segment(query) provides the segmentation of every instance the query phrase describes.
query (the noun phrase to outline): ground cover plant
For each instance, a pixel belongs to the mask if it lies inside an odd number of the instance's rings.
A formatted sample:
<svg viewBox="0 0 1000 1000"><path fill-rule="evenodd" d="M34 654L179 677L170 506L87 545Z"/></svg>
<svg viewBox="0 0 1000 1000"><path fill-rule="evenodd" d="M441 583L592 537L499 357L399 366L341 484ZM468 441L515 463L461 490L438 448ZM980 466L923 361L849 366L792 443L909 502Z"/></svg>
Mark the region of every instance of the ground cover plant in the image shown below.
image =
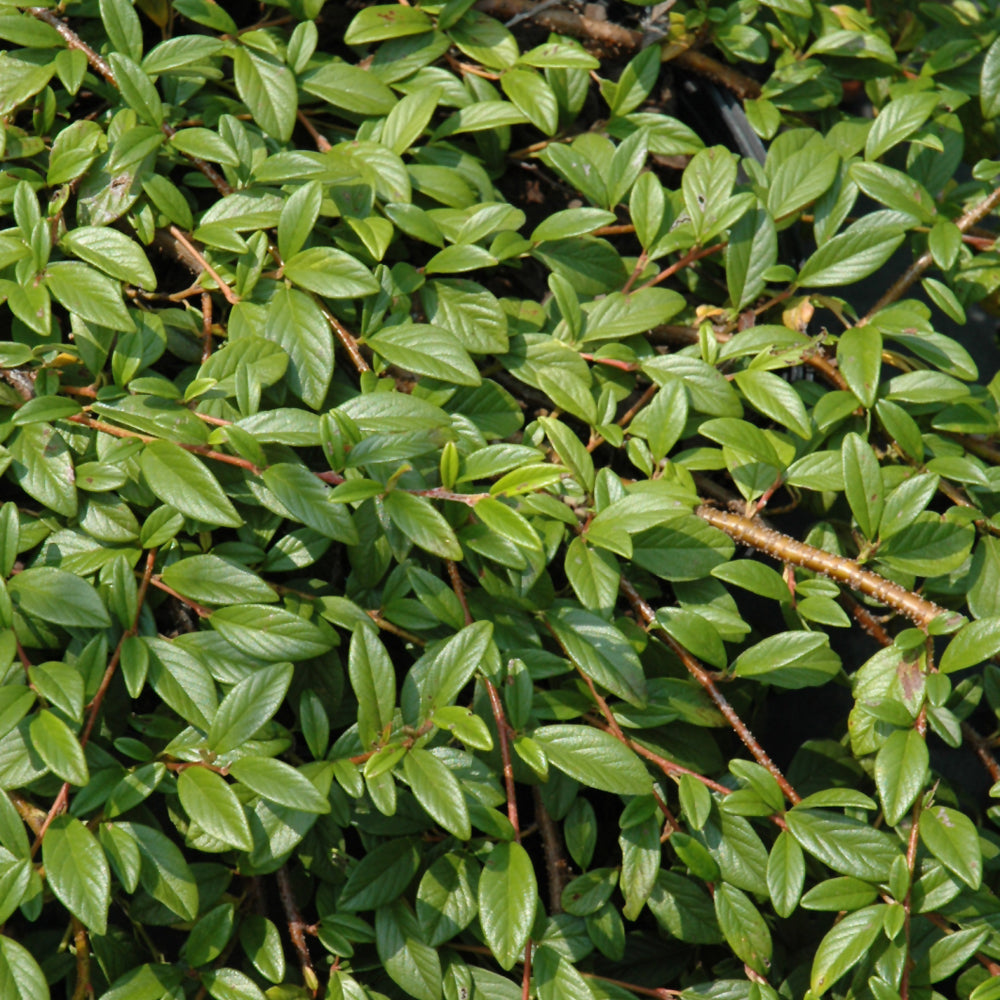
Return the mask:
<svg viewBox="0 0 1000 1000"><path fill-rule="evenodd" d="M989 2L821 4L806 0L569 5L493 0L367 5L294 0L263 6L195 0L71 0L54 7L0 4L0 990L2 998L555 1000L1000 997L1000 766L994 756L1000 709L1000 382L990 370L1000 259L994 247L999 196L1000 14Z"/></svg>

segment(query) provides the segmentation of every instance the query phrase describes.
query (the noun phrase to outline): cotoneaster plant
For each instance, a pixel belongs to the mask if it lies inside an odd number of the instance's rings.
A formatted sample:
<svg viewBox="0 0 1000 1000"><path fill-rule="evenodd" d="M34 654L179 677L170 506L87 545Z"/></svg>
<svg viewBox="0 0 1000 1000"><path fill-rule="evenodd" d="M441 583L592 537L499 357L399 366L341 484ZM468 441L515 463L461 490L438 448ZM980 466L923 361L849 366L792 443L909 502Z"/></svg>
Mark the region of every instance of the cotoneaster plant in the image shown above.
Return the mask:
<svg viewBox="0 0 1000 1000"><path fill-rule="evenodd" d="M585 10L524 0L367 3L68 0L56 6L0 6L0 997L120 1000L531 1000L817 1000L996 1000L1000 993L998 713L1000 709L1000 383L989 368L1000 260L997 250L1000 17L996 2L823 4L805 0L709 0Z"/></svg>

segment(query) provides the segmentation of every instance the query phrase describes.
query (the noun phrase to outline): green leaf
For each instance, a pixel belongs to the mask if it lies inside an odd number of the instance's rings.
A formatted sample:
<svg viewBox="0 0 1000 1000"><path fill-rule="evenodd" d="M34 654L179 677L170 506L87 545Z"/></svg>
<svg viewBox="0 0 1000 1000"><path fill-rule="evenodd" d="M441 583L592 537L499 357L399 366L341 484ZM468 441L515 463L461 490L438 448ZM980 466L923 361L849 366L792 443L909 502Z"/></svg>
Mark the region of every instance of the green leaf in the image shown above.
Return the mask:
<svg viewBox="0 0 1000 1000"><path fill-rule="evenodd" d="M384 497L383 503L387 515L403 534L419 547L443 559L462 560L462 550L452 528L441 514L424 498L395 489Z"/></svg>
<svg viewBox="0 0 1000 1000"><path fill-rule="evenodd" d="M620 572L614 555L589 546L580 537L570 539L565 556L564 569L575 594L586 609L599 613L608 613L613 607L617 597L620 580Z"/></svg>
<svg viewBox="0 0 1000 1000"><path fill-rule="evenodd" d="M833 912L858 910L875 901L878 896L878 889L868 882L848 876L841 876L820 882L803 896L801 904L804 909Z"/></svg>
<svg viewBox="0 0 1000 1000"><path fill-rule="evenodd" d="M502 75L500 81L502 89L507 96L540 131L547 135L554 135L557 130L559 122L559 112L557 98L551 87L541 74L528 70L515 68L508 71Z"/></svg>
<svg viewBox="0 0 1000 1000"><path fill-rule="evenodd" d="M883 805L886 822L894 826L904 817L929 779L929 755L925 739L914 729L894 731L879 750L875 763L875 779Z"/></svg>
<svg viewBox="0 0 1000 1000"><path fill-rule="evenodd" d="M919 827L920 838L925 848L972 889L977 890L982 882L983 862L978 832L970 818L954 809L935 805L923 810L920 816Z"/></svg>
<svg viewBox="0 0 1000 1000"><path fill-rule="evenodd" d="M217 709L207 736L207 744L215 754L224 754L236 749L253 737L260 727L273 717L282 703L292 680L293 669L290 663L277 663L253 671L230 690Z"/></svg>
<svg viewBox="0 0 1000 1000"><path fill-rule="evenodd" d="M243 521L213 476L201 461L177 445L167 441L152 441L145 446L140 461L143 474L148 486L157 497L185 515L210 524L237 528Z"/></svg>
<svg viewBox="0 0 1000 1000"><path fill-rule="evenodd" d="M366 267L349 254L330 247L312 247L298 252L285 262L284 274L292 283L308 290L329 298L356 298L376 293L380 287Z"/></svg>
<svg viewBox="0 0 1000 1000"><path fill-rule="evenodd" d="M26 569L11 579L8 586L11 595L23 613L47 622L71 628L107 628L112 622L95 588L82 578L68 571L46 566Z"/></svg>
<svg viewBox="0 0 1000 1000"><path fill-rule="evenodd" d="M186 557L164 568L160 579L183 595L200 603L213 604L235 604L247 602L269 603L278 600L277 595L259 576L240 565L210 554Z"/></svg>
<svg viewBox="0 0 1000 1000"><path fill-rule="evenodd" d="M841 670L840 658L829 648L829 636L819 632L787 632L771 636L744 650L737 658L730 668L734 676L759 678L767 683L786 688L800 688L824 684Z"/></svg>
<svg viewBox="0 0 1000 1000"><path fill-rule="evenodd" d="M480 354L506 353L508 346L508 325L507 318L495 296L477 283L463 279L439 279L425 283L421 290L421 298L429 324L448 331L456 337L467 352ZM484 386L494 385L488 382Z"/></svg>
<svg viewBox="0 0 1000 1000"><path fill-rule="evenodd" d="M67 517L74 517L77 513L77 498L73 460L70 450L60 433L48 424L29 424L20 428L10 444L9 452L11 459L9 475L26 493L48 508Z"/></svg>
<svg viewBox="0 0 1000 1000"><path fill-rule="evenodd" d="M130 332L136 328L123 303L120 285L87 264L76 262L59 262L48 265L45 274L45 286L56 300L70 312L85 320L116 330Z"/></svg>
<svg viewBox="0 0 1000 1000"><path fill-rule="evenodd" d="M85 757L77 737L63 720L46 709L41 709L32 719L29 728L31 743L37 754L55 774L70 784L83 787L88 784L90 777Z"/></svg>
<svg viewBox="0 0 1000 1000"><path fill-rule="evenodd" d="M239 935L241 944L247 956L259 972L273 983L283 982L285 975L285 960L282 941L277 928L271 920L258 914L245 914L240 922Z"/></svg>
<svg viewBox="0 0 1000 1000"><path fill-rule="evenodd" d="M877 160L894 146L913 135L927 120L936 107L940 98L936 92L904 94L891 100L879 111L874 123L868 133L865 145L865 160Z"/></svg>
<svg viewBox="0 0 1000 1000"><path fill-rule="evenodd" d="M392 662L379 638L369 627L355 629L351 642L349 657L349 673L351 684L358 701L358 732L362 745L367 748L381 739L382 735L391 725L395 703L396 683Z"/></svg>
<svg viewBox="0 0 1000 1000"><path fill-rule="evenodd" d="M735 375L735 382L751 405L777 422L787 427L800 437L809 440L812 436L812 427L802 399L789 383L773 373L756 370L746 370Z"/></svg>
<svg viewBox="0 0 1000 1000"><path fill-rule="evenodd" d="M295 77L288 67L270 55L239 46L233 53L234 75L236 87L240 97L261 129L283 144L289 140L294 126L298 104Z"/></svg>
<svg viewBox="0 0 1000 1000"><path fill-rule="evenodd" d="M882 360L882 337L877 330L869 326L855 326L841 333L837 346L837 364L850 389L866 407L870 408L875 405L880 379Z"/></svg>
<svg viewBox="0 0 1000 1000"><path fill-rule="evenodd" d="M359 11L352 20L344 35L345 42L350 45L363 45L394 38L423 33L432 30L433 23L426 13L416 8L401 7L396 5L376 5Z"/></svg>
<svg viewBox="0 0 1000 1000"><path fill-rule="evenodd" d="M812 991L817 997L821 996L846 972L860 961L868 952L881 933L884 907L881 903L849 914L841 920L824 936L814 956L810 982Z"/></svg>
<svg viewBox="0 0 1000 1000"><path fill-rule="evenodd" d="M225 607L214 612L210 619L211 625L235 648L251 656L275 663L281 663L290 657L295 660L318 656L329 650L335 641L328 630L290 611L272 606L250 604Z"/></svg>
<svg viewBox="0 0 1000 1000"><path fill-rule="evenodd" d="M986 617L967 623L953 636L941 657L937 668L943 673L949 673L968 668L988 660L1000 651L1000 617Z"/></svg>
<svg viewBox="0 0 1000 1000"><path fill-rule="evenodd" d="M803 853L797 842L787 830L782 830L775 840L768 857L767 874L768 890L776 913L782 917L788 917L794 912L799 903L804 883L805 871L805 862Z"/></svg>
<svg viewBox="0 0 1000 1000"><path fill-rule="evenodd" d="M155 290L157 283L155 274L139 244L117 230L109 227L81 226L66 233L60 240L60 245L66 250L112 277L149 290Z"/></svg>
<svg viewBox="0 0 1000 1000"><path fill-rule="evenodd" d="M771 216L761 207L745 214L733 228L726 252L726 280L730 298L734 307L740 310L754 301L766 288L765 273L777 261L778 247L776 230Z"/></svg>
<svg viewBox="0 0 1000 1000"><path fill-rule="evenodd" d="M177 780L177 789L181 804L191 819L216 840L242 851L253 850L253 838L243 808L229 784L219 775L208 768L195 765L182 770Z"/></svg>
<svg viewBox="0 0 1000 1000"><path fill-rule="evenodd" d="M350 545L357 545L360 537L346 505L335 501L332 489L303 465L292 463L276 463L264 470L262 477L266 485L294 519L308 526L322 535Z"/></svg>
<svg viewBox="0 0 1000 1000"><path fill-rule="evenodd" d="M126 103L135 111L138 116L150 126L158 129L166 117L161 100L151 79L132 58L120 52L112 52L108 58L119 89Z"/></svg>
<svg viewBox="0 0 1000 1000"><path fill-rule="evenodd" d="M375 916L375 943L379 958L387 974L414 1000L439 1000L442 996L442 975L439 954L423 940L419 924L406 903L398 900L377 909Z"/></svg>
<svg viewBox="0 0 1000 1000"><path fill-rule="evenodd" d="M884 832L852 818L819 810L795 808L786 813L786 821L790 832L805 850L839 873L875 882L884 881L892 864L901 853L897 842Z"/></svg>
<svg viewBox="0 0 1000 1000"><path fill-rule="evenodd" d="M129 0L100 0L99 8L101 18L110 41L115 51L125 54L135 61L142 57L142 30L138 16Z"/></svg>
<svg viewBox="0 0 1000 1000"><path fill-rule="evenodd" d="M981 111L984 119L988 120L1000 116L1000 39L996 39L990 46L983 61L980 73L980 87L979 94Z"/></svg>
<svg viewBox="0 0 1000 1000"><path fill-rule="evenodd" d="M53 62L46 62L40 65L17 58L9 52L5 51L0 54L0 114L7 115L20 105L46 87L55 70Z"/></svg>
<svg viewBox="0 0 1000 1000"><path fill-rule="evenodd" d="M493 955L502 968L509 970L521 958L534 921L537 902L537 886L533 865L525 849L517 842L502 842L495 845L485 860L478 885L478 902L480 922L485 940Z"/></svg>
<svg viewBox="0 0 1000 1000"><path fill-rule="evenodd" d="M597 208L580 207L558 211L550 214L533 229L530 238L532 242L537 243L549 240L565 239L588 234L601 227L614 222L617 217L611 212Z"/></svg>
<svg viewBox="0 0 1000 1000"><path fill-rule="evenodd" d="M580 670L593 681L636 707L643 707L646 702L646 689L642 666L636 653L620 630L595 615L577 608L563 607L546 615L546 622L567 655Z"/></svg>
<svg viewBox="0 0 1000 1000"><path fill-rule="evenodd" d="M390 903L404 893L420 866L421 858L417 842L409 838L402 837L388 840L367 852L359 863L350 871L339 898L338 907L343 910L352 911L376 909Z"/></svg>
<svg viewBox="0 0 1000 1000"><path fill-rule="evenodd" d="M851 284L873 273L883 266L903 240L904 235L899 226L897 214L886 211L870 213L819 247L809 258L799 272L797 284L804 287L827 287Z"/></svg>
<svg viewBox="0 0 1000 1000"><path fill-rule="evenodd" d="M302 89L335 107L344 109L353 115L387 115L398 105L393 92L373 73L364 71L359 67L340 62L329 62L309 72L301 80Z"/></svg>
<svg viewBox="0 0 1000 1000"><path fill-rule="evenodd" d="M845 493L860 530L869 539L875 539L885 501L885 491L878 461L871 446L858 434L851 432L845 436L842 445L843 467Z"/></svg>
<svg viewBox="0 0 1000 1000"><path fill-rule="evenodd" d="M890 567L901 572L931 576L937 576L954 571L966 561L975 537L972 526L942 520L934 513L927 511L913 517L910 522L885 539L879 550L879 555Z"/></svg>
<svg viewBox="0 0 1000 1000"><path fill-rule="evenodd" d="M320 409L325 399L334 367L334 354L333 339L327 321L318 305L307 295L293 288L282 286L275 291L270 304L262 333L269 340L283 348L290 358L288 384L293 392L314 409Z"/></svg>
<svg viewBox="0 0 1000 1000"><path fill-rule="evenodd" d="M772 951L771 935L763 918L750 898L738 888L723 882L716 887L714 902L717 919L727 942L738 958L760 975L766 975L769 970Z"/></svg>
<svg viewBox="0 0 1000 1000"><path fill-rule="evenodd" d="M462 931L474 918L478 909L479 866L473 859L460 852L448 852L432 863L421 878L416 897L416 914L427 943L434 947L440 946Z"/></svg>
<svg viewBox="0 0 1000 1000"><path fill-rule="evenodd" d="M585 785L615 794L632 795L648 794L651 778L637 756L614 737L602 731L577 725L550 725L535 730L530 735L543 749L550 762L561 771Z"/></svg>
<svg viewBox="0 0 1000 1000"><path fill-rule="evenodd" d="M719 928L712 899L704 888L695 880L674 872L661 870L657 877L647 905L660 926L672 937L690 944L717 944L723 939Z"/></svg>
<svg viewBox="0 0 1000 1000"><path fill-rule="evenodd" d="M539 1000L593 1000L594 995L587 981L576 968L569 959L550 946L540 946L534 951L532 970Z"/></svg>
<svg viewBox="0 0 1000 1000"><path fill-rule="evenodd" d="M105 935L110 901L110 871L105 855L93 833L78 819L64 815L52 820L42 844L42 858L45 868L46 882L58 899L87 927L96 934Z"/></svg>
<svg viewBox="0 0 1000 1000"><path fill-rule="evenodd" d="M460 840L468 840L471 835L471 830L468 811L461 787L449 768L430 751L413 747L403 759L403 774L418 802L437 823Z"/></svg>
<svg viewBox="0 0 1000 1000"><path fill-rule="evenodd" d="M44 975L30 951L21 944L7 936L0 936L0 995L11 1000L49 1000L51 995ZM3 71L0 69L0 80L3 80ZM0 86L0 98L3 92Z"/></svg>
<svg viewBox="0 0 1000 1000"><path fill-rule="evenodd" d="M448 330L431 324L406 323L385 327L366 341L372 350L387 362L409 371L458 385L477 386L482 380L474 363L457 336Z"/></svg>

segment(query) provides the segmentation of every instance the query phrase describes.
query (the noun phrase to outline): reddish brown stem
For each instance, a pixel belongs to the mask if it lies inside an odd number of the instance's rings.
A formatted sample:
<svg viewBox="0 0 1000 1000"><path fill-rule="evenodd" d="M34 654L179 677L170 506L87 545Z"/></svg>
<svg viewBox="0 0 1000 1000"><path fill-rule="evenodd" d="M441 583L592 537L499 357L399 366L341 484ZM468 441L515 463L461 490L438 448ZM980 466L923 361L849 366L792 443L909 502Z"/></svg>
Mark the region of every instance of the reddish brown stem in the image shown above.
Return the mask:
<svg viewBox="0 0 1000 1000"><path fill-rule="evenodd" d="M521 837L510 747L510 730L499 693L490 679L484 676L484 681L488 694L499 737L507 806L508 818L515 831L515 839L520 842Z"/></svg>
<svg viewBox="0 0 1000 1000"><path fill-rule="evenodd" d="M655 614L649 604L644 601L629 581L622 576L620 587L648 631L656 631L657 635L677 656L710 697L759 764L767 769L775 779L785 796L794 804L800 801L800 797L777 766L760 745L749 729L716 686L714 681L698 661L679 643L656 624Z"/></svg>
<svg viewBox="0 0 1000 1000"><path fill-rule="evenodd" d="M331 144L318 132L312 123L310 117L300 110L297 113L297 118L310 135L319 152L324 153L329 152L332 148Z"/></svg>
<svg viewBox="0 0 1000 1000"><path fill-rule="evenodd" d="M371 367L365 359L355 338L323 303L319 302L320 308L342 346L346 351L358 373L370 371Z"/></svg>
<svg viewBox="0 0 1000 1000"><path fill-rule="evenodd" d="M158 578L155 577L150 580L153 586L175 598L193 611L201 618L206 618L210 617L212 612L205 607L190 599L185 597Z"/></svg>
<svg viewBox="0 0 1000 1000"><path fill-rule="evenodd" d="M239 300L237 296L221 278L204 256L190 241L184 233L175 225L171 225L168 230L174 238L198 263L203 270L214 280L219 290L230 305L235 305Z"/></svg>
<svg viewBox="0 0 1000 1000"><path fill-rule="evenodd" d="M725 242L720 242L707 247L696 247L685 254L676 262L663 270L639 287L639 291L659 284L680 270L701 258L714 254L725 248Z"/></svg>

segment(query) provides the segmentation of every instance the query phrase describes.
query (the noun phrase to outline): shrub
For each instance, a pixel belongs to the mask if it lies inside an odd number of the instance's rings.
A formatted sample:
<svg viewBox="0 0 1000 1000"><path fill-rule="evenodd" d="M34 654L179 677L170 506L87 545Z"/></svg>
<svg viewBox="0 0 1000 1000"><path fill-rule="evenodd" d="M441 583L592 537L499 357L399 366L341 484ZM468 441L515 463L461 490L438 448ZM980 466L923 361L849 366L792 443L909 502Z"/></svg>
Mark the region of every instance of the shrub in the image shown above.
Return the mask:
<svg viewBox="0 0 1000 1000"><path fill-rule="evenodd" d="M295 997L539 1000L1000 997L997 806L1000 621L999 390L948 331L997 292L995 119L1000 112L1000 25L994 3L839 5L783 0L608 6L610 21L520 0L368 6L285 0L265 9L200 0L70 0L57 8L0 5L0 292L6 304L0 366L0 993L4 998L288 1000ZM734 121L730 150L709 130Z"/></svg>

